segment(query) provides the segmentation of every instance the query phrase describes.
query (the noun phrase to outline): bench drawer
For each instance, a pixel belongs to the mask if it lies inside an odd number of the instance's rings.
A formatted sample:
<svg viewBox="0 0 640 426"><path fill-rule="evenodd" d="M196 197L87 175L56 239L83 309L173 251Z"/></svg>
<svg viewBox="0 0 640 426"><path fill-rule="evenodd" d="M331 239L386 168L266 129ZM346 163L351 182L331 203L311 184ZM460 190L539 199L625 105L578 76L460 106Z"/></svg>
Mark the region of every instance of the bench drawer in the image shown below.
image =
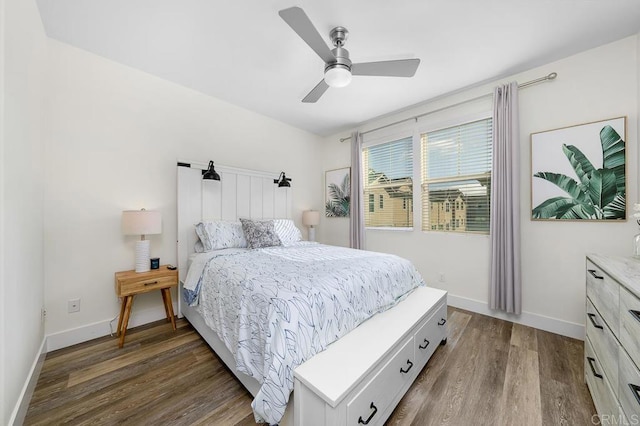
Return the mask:
<svg viewBox="0 0 640 426"><path fill-rule="evenodd" d="M420 328L415 335L415 356L420 366L423 366L433 353L443 339L447 336L446 331L447 307L446 305L442 305Z"/></svg>
<svg viewBox="0 0 640 426"><path fill-rule="evenodd" d="M414 357L414 340L412 336L401 348L347 405L347 425L356 425L364 423L371 425L382 424L381 415L386 412L390 405L406 383L412 381L414 376L413 365L416 361Z"/></svg>

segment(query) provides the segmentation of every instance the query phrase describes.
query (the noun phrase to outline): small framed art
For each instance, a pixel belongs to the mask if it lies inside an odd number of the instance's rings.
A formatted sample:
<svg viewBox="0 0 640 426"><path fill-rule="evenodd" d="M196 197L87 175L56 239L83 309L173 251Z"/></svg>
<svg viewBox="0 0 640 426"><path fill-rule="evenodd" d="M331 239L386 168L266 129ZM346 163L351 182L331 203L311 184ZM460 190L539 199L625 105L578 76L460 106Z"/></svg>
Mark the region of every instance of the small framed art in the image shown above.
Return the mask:
<svg viewBox="0 0 640 426"><path fill-rule="evenodd" d="M325 213L326 217L349 217L350 207L350 194L351 190L350 171L350 167L331 170L325 172Z"/></svg>

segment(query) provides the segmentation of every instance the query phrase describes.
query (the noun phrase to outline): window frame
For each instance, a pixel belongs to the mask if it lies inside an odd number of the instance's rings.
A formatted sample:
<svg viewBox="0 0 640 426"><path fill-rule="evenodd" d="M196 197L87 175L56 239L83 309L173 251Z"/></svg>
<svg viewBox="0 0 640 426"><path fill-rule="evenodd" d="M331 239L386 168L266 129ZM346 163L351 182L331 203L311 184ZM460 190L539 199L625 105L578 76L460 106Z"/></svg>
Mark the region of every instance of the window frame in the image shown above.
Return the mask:
<svg viewBox="0 0 640 426"><path fill-rule="evenodd" d="M416 182L420 181L415 179L420 177L420 157L415 155L420 152L420 143L416 127L414 123L402 123L387 128L376 131L373 135L365 134L363 140L361 147L361 152L365 149L384 144L410 138L412 139L412 154L413 160L412 169L412 206L416 201L416 196L418 196L417 200L420 200L419 195L416 190ZM365 231L394 231L407 232L416 230L416 223L420 223L419 213L416 215L416 209L413 209L412 216L412 220L413 226L409 227L369 226L365 226ZM363 181L363 199L366 185ZM363 175L360 179L364 179ZM364 173L364 166L362 172Z"/></svg>
<svg viewBox="0 0 640 426"><path fill-rule="evenodd" d="M419 196L420 214L419 230L424 233L442 232L451 235L475 235L487 237L490 235L490 228L486 231L467 231L445 230L443 226L436 230L424 228L422 223L423 219L423 198L424 188L427 184L453 182L486 177L488 173L459 176L429 179L423 182L422 157L423 154L422 149L421 138L423 134L451 128L493 118L492 111L484 111L473 114L466 115L457 119L453 118L448 120L416 127L416 132L415 139L417 139L418 151L418 170L420 186ZM492 178L493 164L488 175ZM489 209L491 209L491 204L489 200ZM414 189L414 197L417 192ZM493 122L492 124L492 133L493 131ZM414 228L416 223L414 219Z"/></svg>

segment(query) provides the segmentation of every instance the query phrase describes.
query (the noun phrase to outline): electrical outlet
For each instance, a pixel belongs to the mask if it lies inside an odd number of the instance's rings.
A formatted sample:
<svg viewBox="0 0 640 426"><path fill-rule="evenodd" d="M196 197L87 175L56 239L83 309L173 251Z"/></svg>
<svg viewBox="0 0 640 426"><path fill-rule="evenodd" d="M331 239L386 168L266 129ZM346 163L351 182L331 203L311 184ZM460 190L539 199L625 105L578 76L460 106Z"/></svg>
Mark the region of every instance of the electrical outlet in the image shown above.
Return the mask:
<svg viewBox="0 0 640 426"><path fill-rule="evenodd" d="M44 306L41 309L41 323L44 323L46 319L46 310Z"/></svg>
<svg viewBox="0 0 640 426"><path fill-rule="evenodd" d="M445 281L445 274L441 272L439 274L439 282L444 283Z"/></svg>
<svg viewBox="0 0 640 426"><path fill-rule="evenodd" d="M79 298L77 299L72 299L68 301L68 313L72 313L79 312L80 310L80 305L81 299Z"/></svg>

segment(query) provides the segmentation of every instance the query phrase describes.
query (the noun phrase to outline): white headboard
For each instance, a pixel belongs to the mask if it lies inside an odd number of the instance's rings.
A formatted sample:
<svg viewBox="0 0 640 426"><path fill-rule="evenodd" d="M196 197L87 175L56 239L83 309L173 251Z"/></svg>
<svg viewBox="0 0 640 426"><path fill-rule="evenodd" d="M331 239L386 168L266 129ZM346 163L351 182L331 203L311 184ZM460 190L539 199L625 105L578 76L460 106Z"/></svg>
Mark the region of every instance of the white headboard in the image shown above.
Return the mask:
<svg viewBox="0 0 640 426"><path fill-rule="evenodd" d="M222 176L220 181L202 180L202 171L208 167L206 163L178 162L177 171L177 209L178 231L177 251L180 280L184 280L186 276L187 259L194 251L194 246L197 239L194 225L204 219L218 219L235 221L241 218L263 219L282 218L291 218L292 204L291 188L284 187L280 188L274 182L280 172L265 172L215 165L215 169Z"/></svg>

